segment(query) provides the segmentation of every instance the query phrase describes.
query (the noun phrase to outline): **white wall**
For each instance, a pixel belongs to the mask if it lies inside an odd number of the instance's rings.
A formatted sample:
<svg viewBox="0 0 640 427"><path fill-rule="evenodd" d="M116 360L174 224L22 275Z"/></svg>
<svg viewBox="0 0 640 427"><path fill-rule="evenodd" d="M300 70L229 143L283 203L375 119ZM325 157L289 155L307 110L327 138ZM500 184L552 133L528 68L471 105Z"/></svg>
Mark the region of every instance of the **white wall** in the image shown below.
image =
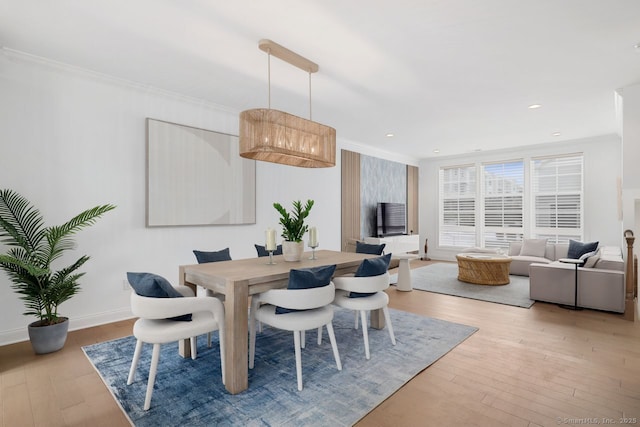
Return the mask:
<svg viewBox="0 0 640 427"><path fill-rule="evenodd" d="M640 173L637 173L638 163L640 159L640 84L626 87L621 90L623 101L623 110L622 135L624 152L623 165L623 188L628 189L640 189Z"/></svg>
<svg viewBox="0 0 640 427"><path fill-rule="evenodd" d="M623 159L623 177L622 184L623 192L622 196L623 216L623 225L624 229L630 229L634 231L636 238L634 253L640 252L638 243L640 232L640 208L640 173L639 169L640 153L640 85L633 85L620 90L623 101L622 114L622 130L623 150L624 154Z"/></svg>
<svg viewBox="0 0 640 427"><path fill-rule="evenodd" d="M316 201L308 221L319 229L321 249L340 250L340 139L338 143L337 166L333 168L307 169L257 162L256 194L257 216L255 225L145 228L145 118L152 118L237 135L238 112L202 101L19 54L2 51L0 59L0 130L2 149L0 173L0 188L10 188L22 194L41 210L47 225L60 224L80 212L95 205L109 203L117 205L117 209L107 214L94 226L79 232L73 260L85 253L93 258L83 267L82 292L60 307L60 313L71 318L71 328L75 329L130 317L128 291L122 290L127 271L150 271L164 276L174 283L178 282L178 265L196 263L192 249L213 250L229 247L233 258L256 257L254 243L264 243L264 229L277 226L278 215L271 205L276 201L290 207L292 200L312 198ZM0 310L3 320L0 332L0 345L27 339L26 325L35 319L23 316L23 304L12 290L5 274L0 272ZM346 142L346 148L354 151L354 143Z"/></svg>
<svg viewBox="0 0 640 427"><path fill-rule="evenodd" d="M503 150L456 157L427 159L420 162L420 238L422 251L425 238L429 238L429 247L428 256L434 259L455 260L455 253L460 251L438 247L438 176L440 167L473 163L522 159L527 163L531 157L580 152L584 153L584 209L585 213L584 224L585 230L584 237L585 241L598 241L604 245L614 245L621 246L622 224L618 218L617 205L617 180L621 175L621 141L618 135L609 135L600 137L528 147L524 149Z"/></svg>

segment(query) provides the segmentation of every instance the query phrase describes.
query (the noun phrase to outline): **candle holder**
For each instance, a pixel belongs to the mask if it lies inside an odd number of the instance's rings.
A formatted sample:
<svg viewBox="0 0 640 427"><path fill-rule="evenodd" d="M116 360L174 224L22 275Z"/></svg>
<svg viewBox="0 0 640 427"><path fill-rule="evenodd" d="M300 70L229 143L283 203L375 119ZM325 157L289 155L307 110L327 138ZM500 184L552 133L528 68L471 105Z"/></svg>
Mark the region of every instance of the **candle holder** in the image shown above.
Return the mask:
<svg viewBox="0 0 640 427"><path fill-rule="evenodd" d="M320 245L317 243L316 244L312 246L311 243L309 246L312 250L312 256L308 259L312 260L316 260L317 258L315 252L316 248Z"/></svg>
<svg viewBox="0 0 640 427"><path fill-rule="evenodd" d="M268 251L269 255L269 263L268 261L267 265L274 265L277 263L273 262L273 250L270 250Z"/></svg>

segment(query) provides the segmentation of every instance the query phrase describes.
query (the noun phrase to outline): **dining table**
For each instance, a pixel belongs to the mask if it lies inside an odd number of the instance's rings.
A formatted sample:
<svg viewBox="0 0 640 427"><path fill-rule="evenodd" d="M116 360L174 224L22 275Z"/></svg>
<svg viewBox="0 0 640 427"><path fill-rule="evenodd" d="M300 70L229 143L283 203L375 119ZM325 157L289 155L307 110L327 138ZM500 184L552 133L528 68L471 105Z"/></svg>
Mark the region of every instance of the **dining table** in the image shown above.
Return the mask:
<svg viewBox="0 0 640 427"><path fill-rule="evenodd" d="M362 261L375 255L327 250L316 250L315 259L311 259L311 252L303 252L301 261L293 262L285 261L282 255L270 257L262 257L179 266L179 284L191 287L195 292L199 286L224 296L225 316L225 386L229 393L238 394L248 388L248 316L250 296L272 289L287 287L290 270L336 264L334 277L354 273ZM371 327L380 329L384 327L384 317L381 310L371 311L370 323ZM190 357L189 339L180 342L179 352L184 357Z"/></svg>

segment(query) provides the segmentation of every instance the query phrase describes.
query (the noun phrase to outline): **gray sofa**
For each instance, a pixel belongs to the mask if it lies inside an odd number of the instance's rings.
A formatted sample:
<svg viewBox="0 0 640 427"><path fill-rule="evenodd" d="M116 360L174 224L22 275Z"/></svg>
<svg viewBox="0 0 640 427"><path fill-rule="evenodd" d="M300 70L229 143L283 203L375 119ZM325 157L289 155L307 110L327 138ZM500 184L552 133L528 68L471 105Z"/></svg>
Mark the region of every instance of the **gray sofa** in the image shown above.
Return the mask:
<svg viewBox="0 0 640 427"><path fill-rule="evenodd" d="M520 255L523 243L524 242L510 242L508 255L511 257L512 261L510 265L510 274L524 276L529 276L529 266L533 263L538 263L547 264L558 260L558 259L567 257L568 249L568 244L546 244L545 248L544 257L528 255Z"/></svg>
<svg viewBox="0 0 640 427"><path fill-rule="evenodd" d="M598 249L597 253L582 267L578 267L578 288L577 305L581 307L615 312L624 313L625 305L625 296L624 261L619 247L606 246ZM570 305L574 305L575 291L575 266L557 261L551 261L547 260L543 262L534 262L529 264L530 290L530 298L534 300ZM566 249L557 243L553 256L558 259L566 255Z"/></svg>
<svg viewBox="0 0 640 427"><path fill-rule="evenodd" d="M561 258L567 256L567 252L569 249L569 244L547 244L545 248L544 257L528 255L519 255L522 248L522 242L511 242L509 245L509 255L511 258L511 264L509 267L509 274L513 274L517 276L529 276L529 266L535 262L542 264L548 264ZM558 251L559 256L556 256L556 246L559 246Z"/></svg>

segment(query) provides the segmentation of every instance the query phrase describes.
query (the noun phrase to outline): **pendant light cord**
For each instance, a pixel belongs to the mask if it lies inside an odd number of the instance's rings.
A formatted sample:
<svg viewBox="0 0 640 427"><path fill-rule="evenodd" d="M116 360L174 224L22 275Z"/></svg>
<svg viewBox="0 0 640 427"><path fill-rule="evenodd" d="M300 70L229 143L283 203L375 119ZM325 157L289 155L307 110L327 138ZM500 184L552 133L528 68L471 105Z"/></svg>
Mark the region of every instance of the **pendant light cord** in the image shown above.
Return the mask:
<svg viewBox="0 0 640 427"><path fill-rule="evenodd" d="M267 50L268 58L268 108L271 109L271 65L270 67L271 61L271 50L269 49ZM312 72L311 68L308 72L309 80L309 120L313 121L312 120L312 95L311 76Z"/></svg>

